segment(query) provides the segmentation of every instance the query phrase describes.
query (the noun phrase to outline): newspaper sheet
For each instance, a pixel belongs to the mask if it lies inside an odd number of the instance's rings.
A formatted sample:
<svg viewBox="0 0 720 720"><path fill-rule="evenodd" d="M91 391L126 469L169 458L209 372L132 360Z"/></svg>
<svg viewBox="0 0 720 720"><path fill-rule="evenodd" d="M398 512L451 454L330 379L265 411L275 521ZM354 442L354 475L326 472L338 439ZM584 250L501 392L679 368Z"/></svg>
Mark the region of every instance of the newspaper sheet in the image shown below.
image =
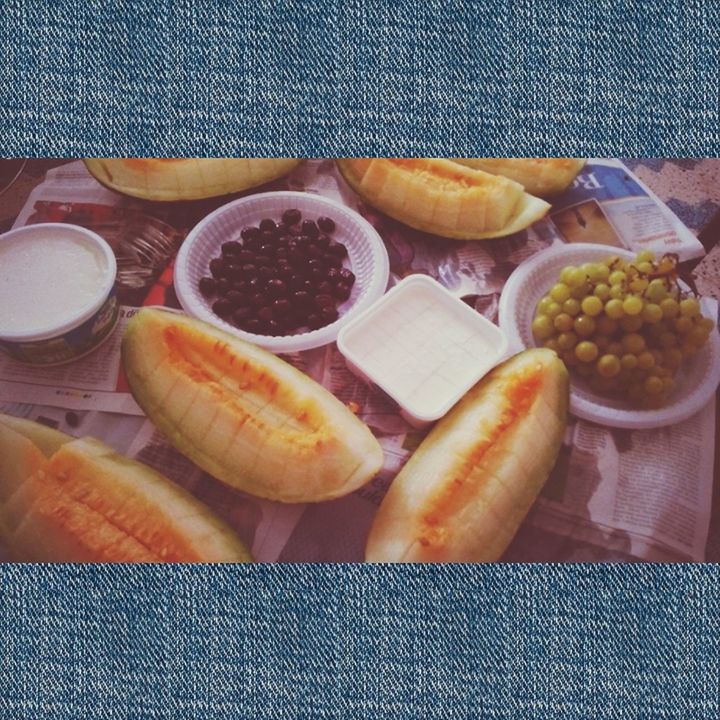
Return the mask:
<svg viewBox="0 0 720 720"><path fill-rule="evenodd" d="M424 436L403 421L394 402L377 388L361 381L348 370L335 344L285 357L354 408L377 436L385 452L385 466L371 483L343 499L306 506L286 505L260 500L226 488L171 448L143 417L127 389L119 358L119 337L135 307L151 304L179 307L172 291L172 258L145 289L119 289L124 314L114 335L98 352L72 365L44 370L29 370L0 355L0 411L34 418L75 435L92 434L159 470L194 493L234 526L259 561L362 561L364 544L374 513L391 481ZM563 561L598 560L703 560L709 522L714 458L715 400L687 422L653 431L620 431L571 418L562 452L548 483L505 556L509 560ZM491 320L496 320L499 298L509 274L524 260L554 243L592 241L635 250L646 247L662 252L676 252L683 260L703 256L702 245L659 200L616 160L591 160L567 192L555 201L548 217L528 230L505 239L481 243L451 242L411 230L364 205L339 177L331 160L307 161L272 189L306 190L338 199L362 213L377 229L387 246L391 263L391 285L410 273L428 273ZM15 224L62 220L92 227L116 247L127 230L128 218L164 222L181 238L213 205L165 206L155 218L144 217L148 208L103 189L87 173L80 162L54 169L32 194Z"/></svg>

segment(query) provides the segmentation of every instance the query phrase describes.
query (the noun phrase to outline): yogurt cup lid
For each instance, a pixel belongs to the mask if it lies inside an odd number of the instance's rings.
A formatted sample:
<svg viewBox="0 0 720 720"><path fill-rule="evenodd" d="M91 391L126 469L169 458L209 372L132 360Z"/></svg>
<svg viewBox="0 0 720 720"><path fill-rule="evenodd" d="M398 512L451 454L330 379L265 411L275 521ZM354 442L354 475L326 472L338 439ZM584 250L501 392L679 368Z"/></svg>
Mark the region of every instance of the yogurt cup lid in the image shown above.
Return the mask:
<svg viewBox="0 0 720 720"><path fill-rule="evenodd" d="M114 253L106 241L96 233L82 227L63 223L42 223L13 230L0 236L0 304L4 308L0 319L0 338L12 342L28 342L59 336L74 328L92 316L105 301L113 288L117 269ZM81 275L73 274L73 265Z"/></svg>

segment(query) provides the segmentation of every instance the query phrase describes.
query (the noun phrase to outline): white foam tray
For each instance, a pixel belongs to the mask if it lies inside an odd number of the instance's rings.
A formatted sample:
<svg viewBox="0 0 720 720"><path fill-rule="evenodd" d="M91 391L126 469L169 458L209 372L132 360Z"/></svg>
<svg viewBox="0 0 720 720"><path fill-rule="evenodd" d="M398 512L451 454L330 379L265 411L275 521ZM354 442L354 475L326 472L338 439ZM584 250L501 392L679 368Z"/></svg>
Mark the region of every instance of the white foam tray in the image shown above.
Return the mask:
<svg viewBox="0 0 720 720"><path fill-rule="evenodd" d="M404 418L415 427L424 427L445 415L469 389L506 356L508 342L499 328L452 294L439 283L426 275L415 274L405 278L373 305L342 329L338 338L338 347L350 369L361 378L377 385L398 403ZM413 372L413 368L428 375L421 383ZM443 317L459 321L452 327L445 326ZM369 338L374 338L370 355L365 352L369 346ZM433 313L435 307L442 313ZM416 328L409 332L414 322Z"/></svg>

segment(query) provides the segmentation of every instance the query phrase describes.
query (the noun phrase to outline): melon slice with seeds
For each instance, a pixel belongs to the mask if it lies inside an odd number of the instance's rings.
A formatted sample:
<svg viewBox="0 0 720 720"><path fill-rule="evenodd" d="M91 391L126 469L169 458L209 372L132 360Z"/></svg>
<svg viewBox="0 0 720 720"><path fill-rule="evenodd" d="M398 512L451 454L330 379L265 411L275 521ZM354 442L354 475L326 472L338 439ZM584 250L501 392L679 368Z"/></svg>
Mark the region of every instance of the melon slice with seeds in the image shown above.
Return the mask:
<svg viewBox="0 0 720 720"><path fill-rule="evenodd" d="M56 432L56 448L48 458L26 435L38 435L52 442L52 437L40 425L0 416L0 535L17 560L36 562L242 562L251 560L247 550L230 528L190 494L147 466L119 455L106 445L92 438L73 439ZM12 425L18 425L25 433L18 432Z"/></svg>
<svg viewBox="0 0 720 720"><path fill-rule="evenodd" d="M412 227L433 234L450 238L472 240L506 236L524 229L544 216L550 208L548 203L525 192L522 185L506 178L470 168L444 159L346 158L335 161L348 184L370 204L390 216Z"/></svg>
<svg viewBox="0 0 720 720"><path fill-rule="evenodd" d="M157 201L193 200L241 192L267 183L289 173L301 162L295 158L97 158L84 160L87 168L96 179L110 189L138 198Z"/></svg>
<svg viewBox="0 0 720 720"><path fill-rule="evenodd" d="M535 349L521 353L497 368L473 388L448 415L435 426L395 479L381 505L372 526L366 549L366 560L382 562L486 562L498 560L511 541L546 480L555 462L563 440L569 396L568 373L562 361L551 350Z"/></svg>
<svg viewBox="0 0 720 720"><path fill-rule="evenodd" d="M210 325L181 314L146 308L137 313L129 323L122 341L122 359L132 394L148 416L178 450L225 484L255 495L285 502L305 502L325 500L345 495L371 480L383 464L383 451L367 426L327 390L288 363L270 353Z"/></svg>

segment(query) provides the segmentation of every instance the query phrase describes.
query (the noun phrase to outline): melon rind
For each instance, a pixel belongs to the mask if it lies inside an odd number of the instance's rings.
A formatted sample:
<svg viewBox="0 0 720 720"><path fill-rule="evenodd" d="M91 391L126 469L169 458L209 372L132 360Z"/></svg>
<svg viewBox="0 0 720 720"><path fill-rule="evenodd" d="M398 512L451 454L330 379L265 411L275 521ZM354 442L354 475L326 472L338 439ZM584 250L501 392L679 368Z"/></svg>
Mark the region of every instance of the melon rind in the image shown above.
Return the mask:
<svg viewBox="0 0 720 720"><path fill-rule="evenodd" d="M379 470L384 460L381 447L368 428L327 390L283 360L270 353L203 322L179 314L146 308L137 313L128 325L122 341L122 359L131 390L140 407L180 452L224 483L253 495L285 502L312 502L340 497L367 483Z"/></svg>
<svg viewBox="0 0 720 720"><path fill-rule="evenodd" d="M245 191L266 184L291 172L302 160L295 158L186 158L172 159L150 158L93 158L84 160L87 169L101 183L112 190L141 199L166 202L201 199Z"/></svg>
<svg viewBox="0 0 720 720"><path fill-rule="evenodd" d="M520 231L544 217L550 207L548 203L525 192L520 184L506 178L470 168L445 159L421 158L414 159L384 158L347 158L336 160L338 168L349 185L367 202L386 214L415 229L448 238L464 240L476 240L503 237Z"/></svg>
<svg viewBox="0 0 720 720"><path fill-rule="evenodd" d="M189 493L149 467L120 455L100 441L91 438L73 439L35 423L2 415L0 419L0 536L18 562L247 562L252 558L232 529ZM32 436L41 437L46 448L56 447L49 458L30 440Z"/></svg>
<svg viewBox="0 0 720 720"><path fill-rule="evenodd" d="M42 424L26 419L0 413L0 423L10 428L30 440L46 457L50 457L64 444L73 440L72 436L66 434Z"/></svg>
<svg viewBox="0 0 720 720"><path fill-rule="evenodd" d="M544 198L558 195L568 188L585 164L587 160L580 158L447 158L454 162L478 170L508 178L522 185L528 193Z"/></svg>
<svg viewBox="0 0 720 720"><path fill-rule="evenodd" d="M366 548L366 559L371 562L490 562L498 560L506 549L543 486L555 462L563 440L569 397L569 378L565 366L551 350L538 349L524 352L505 362L473 388L451 412L435 426L395 479L381 504L370 532ZM531 378L536 389L528 396L530 404L526 411L514 418L513 391L524 378Z"/></svg>
<svg viewBox="0 0 720 720"><path fill-rule="evenodd" d="M5 508L10 498L25 481L29 477L45 466L47 462L47 458L33 442L7 425L3 424L0 416L0 525L5 526L4 520Z"/></svg>

